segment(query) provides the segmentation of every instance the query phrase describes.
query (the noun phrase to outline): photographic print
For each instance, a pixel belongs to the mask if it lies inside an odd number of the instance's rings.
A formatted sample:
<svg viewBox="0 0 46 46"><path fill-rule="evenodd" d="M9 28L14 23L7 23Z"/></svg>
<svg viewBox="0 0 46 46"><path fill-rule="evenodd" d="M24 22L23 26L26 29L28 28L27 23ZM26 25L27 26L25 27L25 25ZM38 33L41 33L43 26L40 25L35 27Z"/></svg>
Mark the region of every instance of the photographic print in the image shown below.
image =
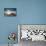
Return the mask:
<svg viewBox="0 0 46 46"><path fill-rule="evenodd" d="M16 16L16 8L4 8L4 16Z"/></svg>

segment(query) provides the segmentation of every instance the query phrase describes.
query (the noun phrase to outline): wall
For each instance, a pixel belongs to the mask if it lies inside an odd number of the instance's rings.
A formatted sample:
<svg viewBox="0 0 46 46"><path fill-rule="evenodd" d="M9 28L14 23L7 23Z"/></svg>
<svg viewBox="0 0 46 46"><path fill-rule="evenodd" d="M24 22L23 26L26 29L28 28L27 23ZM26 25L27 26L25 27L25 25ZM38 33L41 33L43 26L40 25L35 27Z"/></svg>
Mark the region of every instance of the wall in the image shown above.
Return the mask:
<svg viewBox="0 0 46 46"><path fill-rule="evenodd" d="M7 37L9 33L9 32L13 31L11 32L17 32L18 31L17 28L17 24L46 24L46 0L0 0L0 44L3 44L1 43L5 44L6 43L7 45L8 42ZM17 16L15 17L5 17L4 14L4 8L17 8Z"/></svg>

